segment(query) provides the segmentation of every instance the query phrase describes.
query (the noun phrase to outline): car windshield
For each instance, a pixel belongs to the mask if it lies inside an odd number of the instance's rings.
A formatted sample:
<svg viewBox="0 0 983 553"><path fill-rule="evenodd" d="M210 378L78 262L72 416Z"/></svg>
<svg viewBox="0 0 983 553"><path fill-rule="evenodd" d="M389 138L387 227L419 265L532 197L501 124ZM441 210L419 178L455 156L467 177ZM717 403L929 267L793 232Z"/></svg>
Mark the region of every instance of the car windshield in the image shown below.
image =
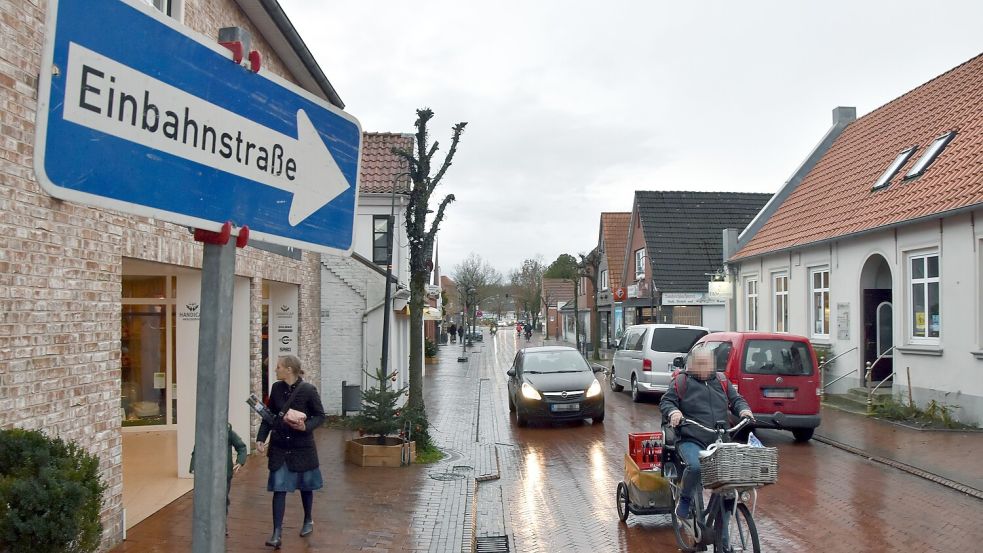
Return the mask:
<svg viewBox="0 0 983 553"><path fill-rule="evenodd" d="M665 352L687 353L695 343L707 333L705 330L699 329L675 328L656 328L653 333L651 347L652 351Z"/></svg>
<svg viewBox="0 0 983 553"><path fill-rule="evenodd" d="M750 340L747 344L744 361L744 372L752 374L769 374L793 376L807 376L813 374L813 365L808 347L805 343L801 342L785 340Z"/></svg>
<svg viewBox="0 0 983 553"><path fill-rule="evenodd" d="M548 373L571 372L590 371L590 368L580 353L574 350L557 350L555 351L527 352L523 361L523 371L529 373Z"/></svg>

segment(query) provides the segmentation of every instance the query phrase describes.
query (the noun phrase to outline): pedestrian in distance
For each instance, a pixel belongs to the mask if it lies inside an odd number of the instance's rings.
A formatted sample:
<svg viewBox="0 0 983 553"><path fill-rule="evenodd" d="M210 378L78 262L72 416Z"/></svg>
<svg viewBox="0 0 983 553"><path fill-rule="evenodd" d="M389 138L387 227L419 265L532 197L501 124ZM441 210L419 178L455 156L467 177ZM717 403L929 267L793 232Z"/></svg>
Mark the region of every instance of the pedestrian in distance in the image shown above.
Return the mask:
<svg viewBox="0 0 983 553"><path fill-rule="evenodd" d="M461 323L463 324L457 328L459 338L463 341L465 332L465 327L463 323Z"/></svg>
<svg viewBox="0 0 983 553"><path fill-rule="evenodd" d="M714 372L714 356L711 350L701 347L692 351L685 371L676 373L660 403L660 410L670 426L676 429L676 448L686 465L683 475L683 491L676 510L677 518L685 521L689 516L692 499L701 489L701 479L699 453L707 448L710 443L716 440L716 436L695 426L689 425L679 426L684 416L712 429L718 421L728 421L728 411L741 418L754 418L749 405L733 385L727 381L723 374Z"/></svg>
<svg viewBox="0 0 983 553"><path fill-rule="evenodd" d="M227 490L226 513L227 516L230 504L229 494L231 487L231 482L234 474L237 473L246 462L247 458L247 449L245 444L241 438L232 428L231 424L228 424L227 431ZM190 464L189 472L195 474L195 451L193 447ZM232 451L236 451L236 459L233 461ZM230 535L226 530L226 536Z"/></svg>
<svg viewBox="0 0 983 553"><path fill-rule="evenodd" d="M456 338L457 328L455 324L451 323L448 328L448 332L450 336L450 340L452 343L456 342Z"/></svg>
<svg viewBox="0 0 983 553"><path fill-rule="evenodd" d="M314 491L322 488L323 484L313 432L323 423L325 417L318 391L314 385L303 380L300 360L294 355L279 357L276 367L277 382L272 386L267 407L276 415L271 424L265 420L261 423L257 437L257 449L261 452L267 452L269 475L267 489L272 492L273 532L265 544L279 550L282 543L282 528L287 494L299 489L304 511L304 518L300 536L305 537L313 532L312 508Z"/></svg>

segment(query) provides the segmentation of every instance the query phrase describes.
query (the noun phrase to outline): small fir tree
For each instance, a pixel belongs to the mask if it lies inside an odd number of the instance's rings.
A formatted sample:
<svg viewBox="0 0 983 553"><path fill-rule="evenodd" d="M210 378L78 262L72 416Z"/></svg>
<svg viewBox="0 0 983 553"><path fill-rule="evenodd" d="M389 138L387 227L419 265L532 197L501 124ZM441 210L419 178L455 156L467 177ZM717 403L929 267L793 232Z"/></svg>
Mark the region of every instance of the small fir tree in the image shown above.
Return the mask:
<svg viewBox="0 0 983 553"><path fill-rule="evenodd" d="M402 395L406 393L406 387L397 390L385 385L386 381L393 378L395 372L384 375L381 368L376 370L376 375L367 374L379 384L375 387L371 387L362 392L362 412L352 419L352 426L370 436L376 436L379 444L384 446L387 436L398 433L401 428L402 423L397 412L396 406Z"/></svg>

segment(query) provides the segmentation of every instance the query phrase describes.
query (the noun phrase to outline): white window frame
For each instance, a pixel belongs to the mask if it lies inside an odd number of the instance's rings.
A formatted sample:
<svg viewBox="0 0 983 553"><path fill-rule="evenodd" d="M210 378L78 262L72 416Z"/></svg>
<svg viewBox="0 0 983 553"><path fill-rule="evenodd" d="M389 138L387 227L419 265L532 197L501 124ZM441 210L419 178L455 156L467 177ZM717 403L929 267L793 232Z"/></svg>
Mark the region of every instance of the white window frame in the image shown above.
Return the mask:
<svg viewBox="0 0 983 553"><path fill-rule="evenodd" d="M776 272L771 274L772 294L772 321L774 332L779 333L788 333L789 314L788 295L789 273L784 272ZM783 285L781 289L777 284L778 279L783 279ZM783 320L779 321L779 311L782 310ZM779 323L782 323L780 328Z"/></svg>
<svg viewBox="0 0 983 553"><path fill-rule="evenodd" d="M942 334L941 277L941 256L938 249L908 252L905 258L905 286L907 303L904 314L905 318L906 336L910 344L929 345L940 345ZM928 336L932 329L928 307L929 289L932 284L936 285L938 297L938 312L939 318L937 336ZM915 285L923 285L921 296L922 305L925 310L924 335L918 335L917 330L915 308ZM924 270L921 278L914 278L912 266L914 260L923 260ZM937 258L938 272L936 276L928 277L928 259L933 257Z"/></svg>
<svg viewBox="0 0 983 553"><path fill-rule="evenodd" d="M645 275L644 265L644 261L646 258L645 247L634 251L635 271L636 280L640 280L637 275Z"/></svg>
<svg viewBox="0 0 983 553"><path fill-rule="evenodd" d="M745 322L747 331L758 331L759 297L759 289L760 283L757 276L745 280L746 318Z"/></svg>
<svg viewBox="0 0 983 553"><path fill-rule="evenodd" d="M161 12L165 15L167 15L178 21L183 23L184 1L186 0L143 0L144 3Z"/></svg>
<svg viewBox="0 0 983 553"><path fill-rule="evenodd" d="M608 275L608 271L609 270L605 269L600 272L600 290L605 291L609 289Z"/></svg>
<svg viewBox="0 0 983 553"><path fill-rule="evenodd" d="M809 298L810 328L811 336L815 338L823 338L828 339L830 334L830 289L829 285L830 273L829 267L825 267L810 268L809 275L809 279L810 293ZM824 316L824 321L818 321L816 316L817 296L822 304ZM820 275L820 287L816 287L815 279L816 275ZM817 330L819 326L821 323L821 329Z"/></svg>

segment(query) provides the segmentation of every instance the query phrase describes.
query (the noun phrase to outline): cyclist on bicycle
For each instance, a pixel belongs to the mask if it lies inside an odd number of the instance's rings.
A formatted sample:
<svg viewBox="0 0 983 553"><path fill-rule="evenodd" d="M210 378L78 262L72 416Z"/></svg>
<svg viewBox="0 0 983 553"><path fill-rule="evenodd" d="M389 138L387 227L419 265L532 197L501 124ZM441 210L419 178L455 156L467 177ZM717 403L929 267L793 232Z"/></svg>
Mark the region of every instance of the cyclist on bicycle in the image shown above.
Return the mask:
<svg viewBox="0 0 983 553"><path fill-rule="evenodd" d="M728 421L728 411L742 418L754 418L749 405L733 385L726 381L722 374L714 372L714 357L711 350L700 347L692 351L685 371L677 373L660 403L660 409L671 427L677 427L676 449L686 465L683 475L683 490L675 513L680 520L685 520L689 514L692 499L698 491L702 493L699 452L717 439L715 435L691 425L678 426L684 417L698 422L710 428L715 428L717 421Z"/></svg>

